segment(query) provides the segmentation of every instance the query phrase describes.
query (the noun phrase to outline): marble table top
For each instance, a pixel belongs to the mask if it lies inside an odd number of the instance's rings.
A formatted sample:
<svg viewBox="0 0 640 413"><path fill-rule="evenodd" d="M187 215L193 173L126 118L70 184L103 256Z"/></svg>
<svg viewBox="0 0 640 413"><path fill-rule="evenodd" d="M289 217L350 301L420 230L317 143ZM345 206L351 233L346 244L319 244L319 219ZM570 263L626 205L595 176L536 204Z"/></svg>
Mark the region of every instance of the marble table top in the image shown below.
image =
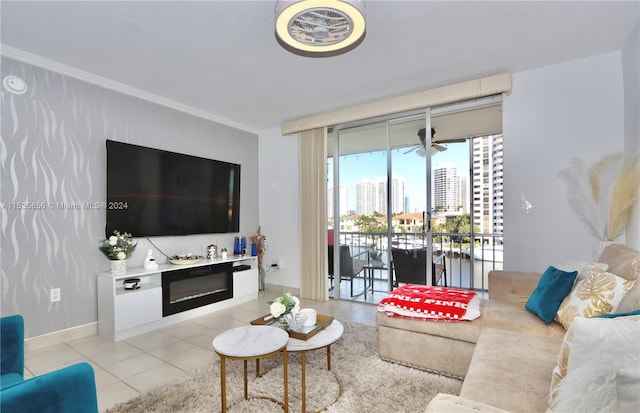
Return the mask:
<svg viewBox="0 0 640 413"><path fill-rule="evenodd" d="M342 336L344 329L343 325L339 321L334 319L331 325L330 325L307 340L301 340L290 337L287 346L287 351L293 352L300 351L307 351L322 348L334 343L336 341Z"/></svg>
<svg viewBox="0 0 640 413"><path fill-rule="evenodd" d="M287 332L277 327L255 325L239 327L222 332L213 339L212 344L215 351L221 355L233 357L253 357L271 353L276 351L287 345L289 338Z"/></svg>

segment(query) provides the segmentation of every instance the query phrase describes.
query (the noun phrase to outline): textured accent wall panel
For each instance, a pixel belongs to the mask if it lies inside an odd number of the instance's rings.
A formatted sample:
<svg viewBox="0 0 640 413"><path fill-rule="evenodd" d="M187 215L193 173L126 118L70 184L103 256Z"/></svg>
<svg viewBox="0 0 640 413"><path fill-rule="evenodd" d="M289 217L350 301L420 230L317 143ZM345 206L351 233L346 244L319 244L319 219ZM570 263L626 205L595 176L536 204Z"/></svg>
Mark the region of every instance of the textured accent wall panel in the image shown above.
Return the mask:
<svg viewBox="0 0 640 413"><path fill-rule="evenodd" d="M242 164L242 192L241 229L248 232L258 225L257 198L257 135L225 126L10 59L2 58L2 76L17 75L26 81L29 90L23 95L11 94L2 88L0 159L2 166L0 178L1 223L1 315L20 313L26 318L26 336L31 337L97 321L96 273L108 270L108 260L97 250L97 238L104 234L106 165L105 140L111 139ZM172 254L182 248L200 249L208 240L195 236L161 241ZM143 239L130 266L141 266L146 247ZM50 288L61 288L62 302L50 304Z"/></svg>

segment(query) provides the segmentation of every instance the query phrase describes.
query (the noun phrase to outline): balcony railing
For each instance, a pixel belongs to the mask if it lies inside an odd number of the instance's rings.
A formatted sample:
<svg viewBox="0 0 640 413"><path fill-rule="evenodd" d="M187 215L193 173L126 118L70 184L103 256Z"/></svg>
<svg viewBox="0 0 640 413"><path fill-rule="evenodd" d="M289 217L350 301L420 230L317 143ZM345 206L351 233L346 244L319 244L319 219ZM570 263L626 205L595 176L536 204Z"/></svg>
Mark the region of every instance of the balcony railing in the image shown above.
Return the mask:
<svg viewBox="0 0 640 413"><path fill-rule="evenodd" d="M502 234L474 234L472 243L470 235L455 233L433 233L433 251L435 255L446 254L447 286L484 291L488 290L488 272L494 269L502 269L503 254L502 247ZM375 280L381 285L389 282L389 263L391 256L386 233L354 232L340 232L340 245L350 245L353 256L367 251L366 258L372 263L384 268L380 271L376 271ZM412 249L426 248L426 235L421 232L393 233L391 243L394 248Z"/></svg>

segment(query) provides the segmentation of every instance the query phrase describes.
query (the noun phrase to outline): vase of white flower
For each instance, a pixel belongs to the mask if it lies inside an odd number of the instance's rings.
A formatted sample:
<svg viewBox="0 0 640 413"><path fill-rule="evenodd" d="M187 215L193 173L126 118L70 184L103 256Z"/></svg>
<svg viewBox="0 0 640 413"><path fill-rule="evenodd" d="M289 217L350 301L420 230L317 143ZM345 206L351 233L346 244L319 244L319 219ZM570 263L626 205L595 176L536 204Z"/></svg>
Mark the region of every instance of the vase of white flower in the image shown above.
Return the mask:
<svg viewBox="0 0 640 413"><path fill-rule="evenodd" d="M270 302L270 312L273 317L279 320L281 328L288 329L288 324L285 315L293 313L295 314L299 313L300 309L300 302L298 298L294 296L289 292L285 292L283 295Z"/></svg>
<svg viewBox="0 0 640 413"><path fill-rule="evenodd" d="M119 231L115 230L110 238L100 237L99 240L99 248L103 253L111 262L111 272L114 274L121 274L126 273L127 266L126 263L126 259L129 258L134 251L137 245L134 241L133 243L131 234L127 233L120 233Z"/></svg>
<svg viewBox="0 0 640 413"><path fill-rule="evenodd" d="M126 260L112 260L110 261L111 267L111 273L115 275L125 274L127 270L127 265Z"/></svg>

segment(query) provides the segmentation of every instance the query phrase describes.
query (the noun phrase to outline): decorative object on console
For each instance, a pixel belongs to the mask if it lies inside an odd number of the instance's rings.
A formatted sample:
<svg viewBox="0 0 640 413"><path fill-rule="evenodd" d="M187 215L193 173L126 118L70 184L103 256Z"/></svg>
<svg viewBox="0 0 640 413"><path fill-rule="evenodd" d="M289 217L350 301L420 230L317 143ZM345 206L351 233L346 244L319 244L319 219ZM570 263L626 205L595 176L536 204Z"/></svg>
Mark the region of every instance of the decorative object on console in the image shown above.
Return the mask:
<svg viewBox="0 0 640 413"><path fill-rule="evenodd" d="M171 264L180 265L184 265L193 264L197 263L202 260L202 256L196 255L194 255L190 253L186 254L175 255L168 259Z"/></svg>
<svg viewBox="0 0 640 413"><path fill-rule="evenodd" d="M221 256L222 261L227 259L227 249L223 247L220 252Z"/></svg>
<svg viewBox="0 0 640 413"><path fill-rule="evenodd" d="M300 309L300 302L298 298L294 296L289 292L285 292L282 296L276 298L275 300L268 302L270 305L270 310L271 316L279 320L282 328L287 328L287 320L282 316L292 313L299 313Z"/></svg>
<svg viewBox="0 0 640 413"><path fill-rule="evenodd" d="M125 279L123 282L124 288L128 290L139 289L141 284L141 282L140 278L128 278L130 279Z"/></svg>
<svg viewBox="0 0 640 413"><path fill-rule="evenodd" d="M261 234L261 227L259 226L257 230L257 234L250 237L251 241L256 245L257 251L258 262L259 282L259 291L265 291L265 286L266 272L264 268L263 259L264 253L267 248L267 243L266 236Z"/></svg>
<svg viewBox="0 0 640 413"><path fill-rule="evenodd" d="M213 260L217 258L218 253L217 252L217 245L213 244L207 247L207 257L209 260Z"/></svg>
<svg viewBox="0 0 640 413"><path fill-rule="evenodd" d="M560 171L560 177L567 183L569 198L569 203L574 209L579 217L589 228L591 232L598 240L594 250L594 259L598 259L605 247L623 233L628 223L635 203L638 197L638 188L640 184L640 157L632 152L608 155L591 165L587 166L579 159L574 159L569 168Z"/></svg>
<svg viewBox="0 0 640 413"><path fill-rule="evenodd" d="M154 270L158 269L158 265L156 260L153 256L153 252L150 248L147 252L147 256L145 257L144 266L145 270Z"/></svg>
<svg viewBox="0 0 640 413"><path fill-rule="evenodd" d="M113 235L108 238L102 237L99 238L99 248L108 259L111 260L111 272L114 274L121 274L126 273L126 259L130 257L135 250L137 243L132 241L132 235L126 232L122 233L114 229Z"/></svg>
<svg viewBox="0 0 640 413"><path fill-rule="evenodd" d="M246 246L247 242L245 237L241 235L234 237L234 255L242 255L242 256L246 255Z"/></svg>

